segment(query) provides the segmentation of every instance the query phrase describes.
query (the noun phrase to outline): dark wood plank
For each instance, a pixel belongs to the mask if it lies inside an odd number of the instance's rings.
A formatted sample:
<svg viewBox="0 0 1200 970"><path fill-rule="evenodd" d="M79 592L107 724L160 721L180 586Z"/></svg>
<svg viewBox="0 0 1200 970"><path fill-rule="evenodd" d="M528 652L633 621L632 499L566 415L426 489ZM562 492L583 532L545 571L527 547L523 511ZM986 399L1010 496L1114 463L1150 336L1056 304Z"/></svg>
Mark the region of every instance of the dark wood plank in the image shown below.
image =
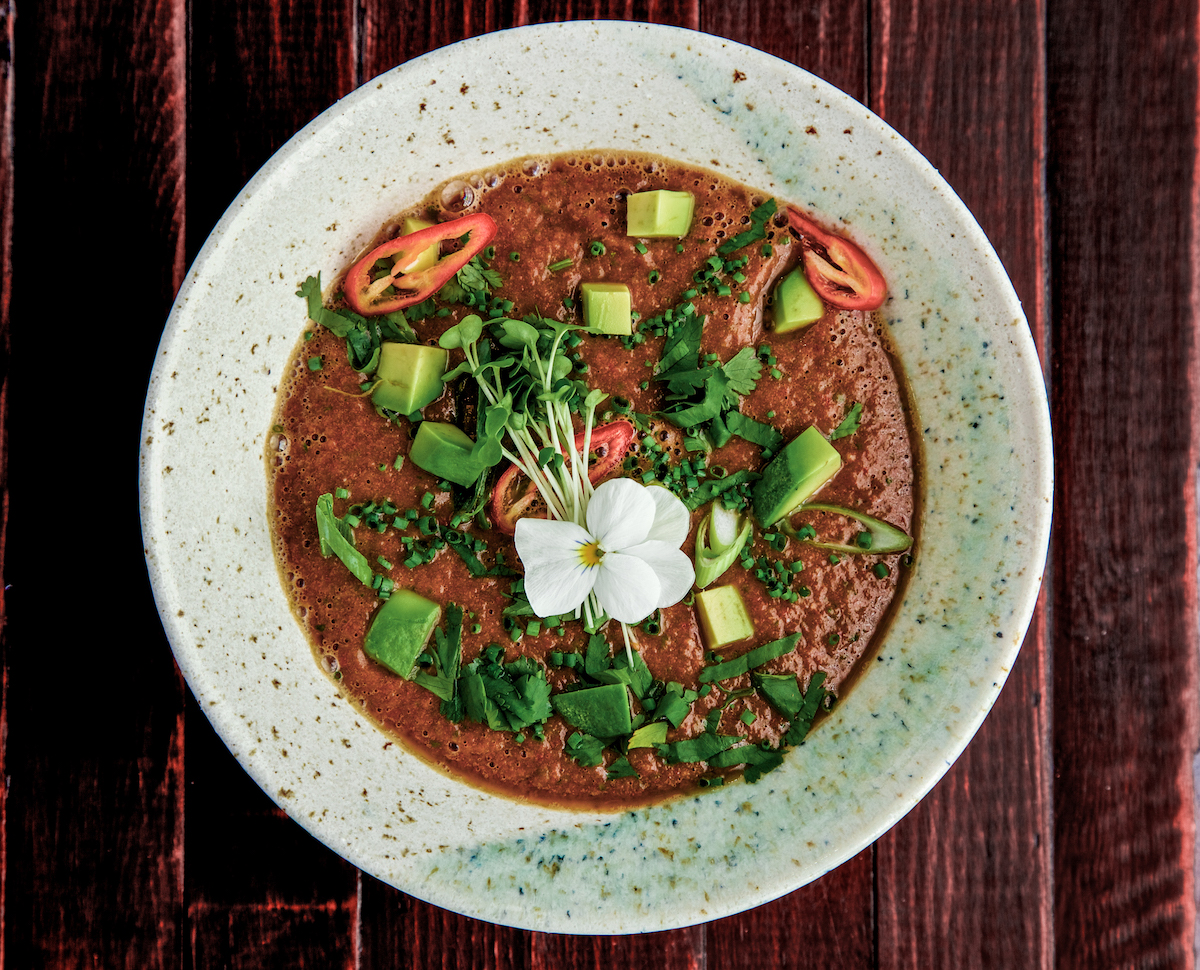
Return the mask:
<svg viewBox="0 0 1200 970"><path fill-rule="evenodd" d="M1196 277L1197 4L1193 1L1101 5L1071 0L1048 5L1048 188L1052 211L1053 412L1058 449L1054 586L1055 940L1059 968L1193 966L1194 907L1192 755L1196 748L1197 691L1194 407L1196 388Z"/></svg>
<svg viewBox="0 0 1200 970"><path fill-rule="evenodd" d="M704 0L700 29L759 49L795 64L819 76L865 103L867 91L867 1L863 0L804 2L792 0L767 4L750 0Z"/></svg>
<svg viewBox="0 0 1200 970"><path fill-rule="evenodd" d="M14 144L15 75L12 62L14 35L14 12L7 7L0 10L0 777L8 777L6 752L8 727L8 658L9 650L6 596L2 577L6 575L4 556L8 531L9 509L8 470L10 412L8 407L11 342L12 239L14 194L13 150ZM4 915L8 892L7 869L8 785L0 786L0 966L4 966Z"/></svg>
<svg viewBox="0 0 1200 970"><path fill-rule="evenodd" d="M188 787L185 851L187 940L186 965L194 967L351 967L356 959L357 871L294 824L243 774L189 697L186 760ZM266 3L217 3L199 0L191 4L191 47L187 169L188 254L194 255L211 227L250 176L300 127L354 87L358 76L355 0L272 0Z"/></svg>
<svg viewBox="0 0 1200 970"><path fill-rule="evenodd" d="M189 936L187 965L196 969L236 967L349 967L354 966L358 912L357 870L317 841L272 803L233 759L194 702L187 708L187 793L185 831L185 890ZM247 950L246 941L258 941Z"/></svg>
<svg viewBox="0 0 1200 970"><path fill-rule="evenodd" d="M658 970L698 970L708 965L705 948L705 927L701 925L680 930L629 936L569 936L550 934L533 934L531 970L584 970L589 967L604 970L620 967L639 968L654 968Z"/></svg>
<svg viewBox="0 0 1200 970"><path fill-rule="evenodd" d="M313 117L357 86L358 74L356 0L269 0L261 3L196 0L191 5L191 36L190 93L188 116L188 254L194 255L219 217L243 185L280 146Z"/></svg>
<svg viewBox="0 0 1200 970"><path fill-rule="evenodd" d="M395 890L367 875L361 875L361 906L359 914L359 932L361 936L360 967L450 968L457 970L524 970L529 967L530 934L458 915Z"/></svg>
<svg viewBox="0 0 1200 970"><path fill-rule="evenodd" d="M8 966L176 967L180 957L182 691L149 593L131 478L145 388L158 335L182 271L182 185L185 28L182 3L152 0L103 5L60 0L20 8L3 4L0 39L3 91L0 311L7 334L11 279L11 315L24 323L11 331L12 368L5 354L7 500L28 511L9 520L5 538L6 683L25 686L5 692L6 864L4 908L4 958ZM54 395L48 379L65 361L78 363L78 400ZM122 331L114 334L106 365L97 331L105 308L120 298ZM89 268L58 260L68 235ZM13 192L9 160L18 157L20 193ZM81 510L89 522L66 526ZM55 469L80 478L52 480Z"/></svg>
<svg viewBox="0 0 1200 970"><path fill-rule="evenodd" d="M1048 663L1043 619L1037 617L1002 694L984 726L950 773L918 807L878 844L879 967L1049 967L1053 958L1050 916L1052 878L1050 841L1047 676ZM879 0L872 7L871 106L916 145L955 188L993 241L1022 300L1039 346L1044 328L1044 214L1040 189L1043 117L1041 4L996 0L968 5L951 2L908 4Z"/></svg>
<svg viewBox="0 0 1200 970"><path fill-rule="evenodd" d="M792 968L825 967L847 970L875 968L874 946L873 849L867 849L820 879L776 901L729 918L706 925L708 965L726 970L759 970L763 968Z"/></svg>

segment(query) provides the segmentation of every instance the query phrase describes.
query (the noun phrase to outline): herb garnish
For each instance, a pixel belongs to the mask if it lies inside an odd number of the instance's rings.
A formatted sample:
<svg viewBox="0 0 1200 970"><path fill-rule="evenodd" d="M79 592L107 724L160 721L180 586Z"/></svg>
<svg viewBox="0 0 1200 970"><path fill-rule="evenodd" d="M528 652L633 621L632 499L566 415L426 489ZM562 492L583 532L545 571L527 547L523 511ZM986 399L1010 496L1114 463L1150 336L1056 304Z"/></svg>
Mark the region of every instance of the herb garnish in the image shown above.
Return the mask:
<svg viewBox="0 0 1200 970"><path fill-rule="evenodd" d="M830 433L829 440L836 440L850 435L858 431L859 427L860 419L863 407L861 403L855 403L840 424Z"/></svg>

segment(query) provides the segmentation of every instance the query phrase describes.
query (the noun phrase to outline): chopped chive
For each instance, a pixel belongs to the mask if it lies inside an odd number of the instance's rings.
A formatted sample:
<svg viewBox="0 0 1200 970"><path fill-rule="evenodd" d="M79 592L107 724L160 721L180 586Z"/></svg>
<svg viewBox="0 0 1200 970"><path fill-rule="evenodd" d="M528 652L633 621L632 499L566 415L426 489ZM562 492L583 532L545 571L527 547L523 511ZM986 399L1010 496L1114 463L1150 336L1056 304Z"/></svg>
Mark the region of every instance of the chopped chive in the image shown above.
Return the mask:
<svg viewBox="0 0 1200 970"><path fill-rule="evenodd" d="M348 498L350 493L347 489L338 487L335 491L335 496L340 499L344 499Z"/></svg>
<svg viewBox="0 0 1200 970"><path fill-rule="evenodd" d="M513 262L519 262L521 257L519 253L515 251L509 253L509 259Z"/></svg>
<svg viewBox="0 0 1200 970"><path fill-rule="evenodd" d="M647 253L648 249L645 245L639 242L634 246L638 253L643 255Z"/></svg>
<svg viewBox="0 0 1200 970"><path fill-rule="evenodd" d="M598 240L590 242L589 251L592 256L600 256L606 254L606 248L602 242Z"/></svg>
<svg viewBox="0 0 1200 970"><path fill-rule="evenodd" d="M890 572L888 566L883 562L877 562L873 569L875 576L880 579L887 578Z"/></svg>
<svg viewBox="0 0 1200 970"><path fill-rule="evenodd" d="M648 282L652 285L656 284L661 278L661 273L657 270L652 270L648 275Z"/></svg>
<svg viewBox="0 0 1200 970"><path fill-rule="evenodd" d="M318 371L322 369L322 364L321 357L317 356L308 359L307 366L310 371Z"/></svg>
<svg viewBox="0 0 1200 970"><path fill-rule="evenodd" d="M570 267L573 265L573 259L567 258L549 264L548 269L551 272L557 272Z"/></svg>
<svg viewBox="0 0 1200 970"><path fill-rule="evenodd" d="M751 297L750 292L744 291L738 294L738 301L741 303L746 304L751 301Z"/></svg>

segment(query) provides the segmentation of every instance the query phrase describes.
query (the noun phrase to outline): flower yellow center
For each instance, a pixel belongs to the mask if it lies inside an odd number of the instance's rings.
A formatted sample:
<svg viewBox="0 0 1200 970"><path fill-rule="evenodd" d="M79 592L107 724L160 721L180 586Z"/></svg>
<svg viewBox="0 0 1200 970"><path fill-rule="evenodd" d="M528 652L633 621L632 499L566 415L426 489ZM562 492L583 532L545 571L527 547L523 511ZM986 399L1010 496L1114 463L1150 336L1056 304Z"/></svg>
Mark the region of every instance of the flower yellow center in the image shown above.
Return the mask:
<svg viewBox="0 0 1200 970"><path fill-rule="evenodd" d="M598 566L603 558L603 554L597 541L593 541L585 544L581 544L578 548L578 553L581 563L586 567L590 568Z"/></svg>

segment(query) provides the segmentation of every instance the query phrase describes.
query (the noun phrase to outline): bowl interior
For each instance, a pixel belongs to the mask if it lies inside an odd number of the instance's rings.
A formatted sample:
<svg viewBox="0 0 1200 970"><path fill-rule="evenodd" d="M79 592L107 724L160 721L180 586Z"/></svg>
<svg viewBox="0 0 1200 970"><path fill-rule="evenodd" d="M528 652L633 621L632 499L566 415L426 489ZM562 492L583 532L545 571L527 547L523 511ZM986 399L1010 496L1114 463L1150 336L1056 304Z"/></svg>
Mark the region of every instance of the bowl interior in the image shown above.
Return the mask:
<svg viewBox="0 0 1200 970"><path fill-rule="evenodd" d="M415 896L480 919L555 932L604 933L660 930L712 919L770 900L824 873L882 835L934 785L972 736L999 692L1024 636L1040 583L1049 529L1051 460L1048 412L1038 358L1016 296L988 241L954 193L909 144L856 101L785 61L709 35L641 23L559 23L495 33L431 53L375 79L335 105L295 136L236 198L203 248L175 302L149 387L140 464L142 518L148 565L162 621L190 688L235 757L274 800L312 833L359 867ZM785 766L760 780L618 814L562 810L513 803L449 779L387 739L354 711L318 669L279 583L269 535L264 451L277 389L305 318L296 285L319 269L327 280L366 244L386 218L454 175L518 156L595 148L650 151L713 169L848 225L885 272L893 296L883 311L911 389L922 468L919 549L904 599L872 668ZM574 67L589 61L608 65L602 95Z"/></svg>

